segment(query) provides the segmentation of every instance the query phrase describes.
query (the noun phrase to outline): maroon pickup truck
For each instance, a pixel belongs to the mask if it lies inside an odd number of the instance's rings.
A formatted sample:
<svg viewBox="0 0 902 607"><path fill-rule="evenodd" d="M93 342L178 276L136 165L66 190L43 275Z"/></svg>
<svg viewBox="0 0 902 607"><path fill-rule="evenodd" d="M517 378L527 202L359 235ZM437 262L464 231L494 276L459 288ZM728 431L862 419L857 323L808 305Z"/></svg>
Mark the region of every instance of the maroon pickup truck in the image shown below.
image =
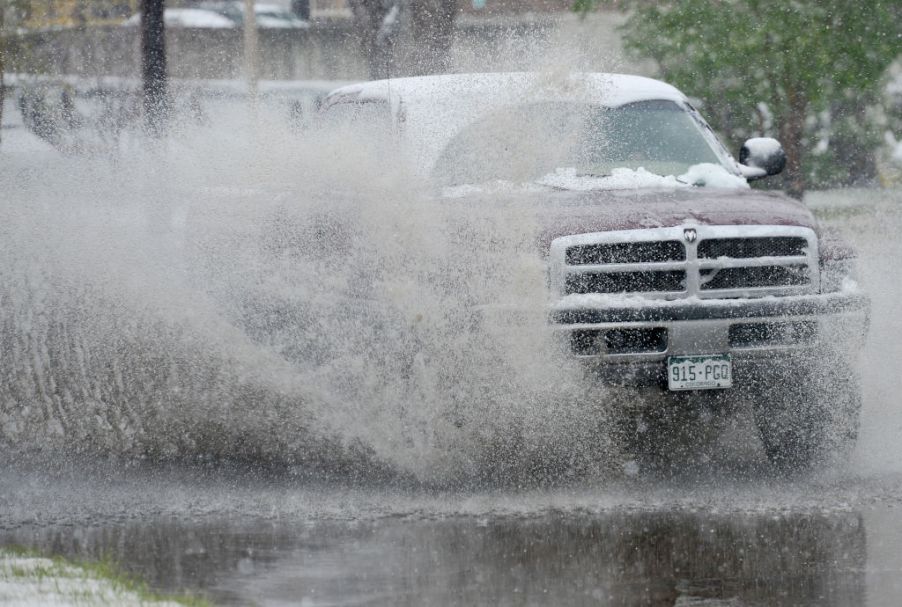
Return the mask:
<svg viewBox="0 0 902 607"><path fill-rule="evenodd" d="M606 74L547 75L521 73L433 76L364 83L338 89L325 100L324 111L331 116L358 115L402 134L413 164L450 198L519 198L540 216L551 292L549 317L569 352L598 382L656 392L665 408L732 400L750 403L767 457L780 469L808 467L846 453L855 443L861 402L855 362L867 330L869 301L855 279L855 252L835 234L821 229L805 205L779 193L749 189L748 181L782 172L786 159L779 142L765 138L749 139L736 162L682 92L664 83L643 77Z"/></svg>

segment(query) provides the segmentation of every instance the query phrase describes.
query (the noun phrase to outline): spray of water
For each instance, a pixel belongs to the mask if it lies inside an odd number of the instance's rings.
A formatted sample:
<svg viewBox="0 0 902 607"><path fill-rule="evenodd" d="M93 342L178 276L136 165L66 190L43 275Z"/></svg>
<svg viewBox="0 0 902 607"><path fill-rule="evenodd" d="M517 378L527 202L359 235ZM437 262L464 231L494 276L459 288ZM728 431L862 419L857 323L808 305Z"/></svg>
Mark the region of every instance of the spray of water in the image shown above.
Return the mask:
<svg viewBox="0 0 902 607"><path fill-rule="evenodd" d="M63 450L158 459L224 458L289 464L299 472L402 476L442 483L464 480L546 480L621 470L610 415L612 399L562 357L545 320L546 289L539 228L530 210L513 204L436 198L432 184L410 172L390 132L363 137L360 123L304 128L277 103L249 107L230 98L208 99L187 94L177 97L168 137L152 143L114 119L109 141L63 141L66 154L6 154L0 167L0 328L0 446L8 454ZM897 298L885 279L892 274L883 244L872 240L861 258L867 284L874 294L878 341L866 352L864 426L858 460L884 471L896 451L879 420L896 419L890 370L898 329L889 312ZM548 69L542 86L554 86L569 69L617 68L609 53L566 51L567 27L553 33L549 46L524 48L513 40L494 67ZM898 226L897 215L882 223L869 214L829 219L863 243L878 225ZM484 52L454 58L463 70L484 68ZM118 92L107 105L108 116L125 116L130 105ZM710 423L693 419L690 445ZM524 139L523 150L540 149L549 142ZM747 439L756 432L748 423L736 431ZM585 58L607 56L606 66Z"/></svg>
<svg viewBox="0 0 902 607"><path fill-rule="evenodd" d="M901 227L898 190L859 190L813 193L807 198L824 223L842 231L858 250L858 276L871 297L872 305L867 343L860 358L860 366L863 395L861 429L857 448L853 458L853 467L856 472L866 475L896 474L900 471L898 437L902 422L898 396L898 366L901 355L902 327L897 310L900 297L897 263L900 253L897 235Z"/></svg>
<svg viewBox="0 0 902 607"><path fill-rule="evenodd" d="M113 157L50 157L44 166L12 161L0 169L8 192L2 203L3 338L0 439L11 452L58 449L158 458L230 458L291 463L297 470L398 474L429 481L488 478L535 479L611 467L598 396L583 384L575 368L562 362L545 321L545 272L535 224L529 214L510 206L480 206L437 199L428 184L407 173L391 141L367 139L345 125L300 132L286 128L283 115L264 105L253 109L223 102L211 104L228 131L183 121L169 139L136 146Z"/></svg>

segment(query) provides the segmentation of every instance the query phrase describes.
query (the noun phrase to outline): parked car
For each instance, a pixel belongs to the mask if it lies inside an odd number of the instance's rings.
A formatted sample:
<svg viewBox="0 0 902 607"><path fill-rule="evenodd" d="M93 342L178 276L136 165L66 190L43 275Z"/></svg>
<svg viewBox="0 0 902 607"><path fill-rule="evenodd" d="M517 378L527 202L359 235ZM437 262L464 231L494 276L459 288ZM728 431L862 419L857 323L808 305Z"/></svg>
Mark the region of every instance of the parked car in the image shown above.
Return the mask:
<svg viewBox="0 0 902 607"><path fill-rule="evenodd" d="M684 94L666 83L630 75L578 74L562 78L524 73L432 76L378 81L343 87L328 95L322 107L326 117L366 112L366 123L390 123L416 170L433 181L451 205L474 198L488 204L514 199L541 222L541 254L548 265L550 300L549 318L574 362L584 365L595 382L655 392L659 408L642 415L700 407L732 408L738 402L750 405L766 454L775 467L796 469L849 451L856 440L861 399L855 361L868 328L869 300L855 280L855 251L836 234L821 227L806 205L777 192L751 189L747 182L780 173L787 161L781 145L771 138L750 139L734 160ZM654 450L644 419L624 412L622 422L635 443Z"/></svg>
<svg viewBox="0 0 902 607"><path fill-rule="evenodd" d="M199 2L194 8L167 8L164 12L164 20L167 27L180 28L214 28L225 29L242 27L244 20L244 2L219 1ZM301 29L309 27L309 23L277 5L269 4L255 4L255 15L257 27L265 29ZM141 13L135 13L121 24L125 26L138 26L141 21Z"/></svg>
<svg viewBox="0 0 902 607"><path fill-rule="evenodd" d="M197 8L166 8L164 12L164 22L166 27L179 28L202 28L221 29L234 28L236 22L216 12ZM127 27L135 27L141 24L141 13L135 13L121 24Z"/></svg>
<svg viewBox="0 0 902 607"><path fill-rule="evenodd" d="M301 29L309 27L309 23L290 11L285 9L278 5L265 3L255 3L255 15L256 23L259 28L280 29ZM223 1L211 0L198 3L198 8L214 11L230 19L237 26L242 26L244 22L244 2L240 0Z"/></svg>

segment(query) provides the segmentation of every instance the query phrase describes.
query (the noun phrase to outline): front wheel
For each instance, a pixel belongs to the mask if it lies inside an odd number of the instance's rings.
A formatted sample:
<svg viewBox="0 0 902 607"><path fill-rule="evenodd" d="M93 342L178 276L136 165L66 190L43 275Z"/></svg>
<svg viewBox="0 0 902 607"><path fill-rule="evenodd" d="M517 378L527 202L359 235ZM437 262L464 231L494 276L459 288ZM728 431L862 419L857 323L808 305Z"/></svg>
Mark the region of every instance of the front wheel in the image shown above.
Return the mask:
<svg viewBox="0 0 902 607"><path fill-rule="evenodd" d="M819 466L842 462L848 458L857 440L861 405L861 391L858 376L850 363L838 356L828 356L814 363L789 363L755 379L753 390L753 408L754 416L768 460L781 471L803 471Z"/></svg>

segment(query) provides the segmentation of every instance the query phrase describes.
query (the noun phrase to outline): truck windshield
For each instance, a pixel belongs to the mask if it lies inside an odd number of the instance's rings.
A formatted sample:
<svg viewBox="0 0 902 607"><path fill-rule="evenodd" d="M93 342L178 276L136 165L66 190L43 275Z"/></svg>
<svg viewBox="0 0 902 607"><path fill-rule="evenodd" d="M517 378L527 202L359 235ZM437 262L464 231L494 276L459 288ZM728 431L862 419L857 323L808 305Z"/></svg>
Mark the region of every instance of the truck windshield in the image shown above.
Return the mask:
<svg viewBox="0 0 902 607"><path fill-rule="evenodd" d="M684 107L670 100L651 100L632 103L614 108L591 104L567 102L543 102L512 106L491 112L470 124L454 136L442 152L435 166L434 175L440 184L448 186L497 180L520 182L532 181L561 168L576 169L578 175L605 177L617 168L642 169L660 175L683 175L693 164L710 163L727 167L700 125Z"/></svg>

